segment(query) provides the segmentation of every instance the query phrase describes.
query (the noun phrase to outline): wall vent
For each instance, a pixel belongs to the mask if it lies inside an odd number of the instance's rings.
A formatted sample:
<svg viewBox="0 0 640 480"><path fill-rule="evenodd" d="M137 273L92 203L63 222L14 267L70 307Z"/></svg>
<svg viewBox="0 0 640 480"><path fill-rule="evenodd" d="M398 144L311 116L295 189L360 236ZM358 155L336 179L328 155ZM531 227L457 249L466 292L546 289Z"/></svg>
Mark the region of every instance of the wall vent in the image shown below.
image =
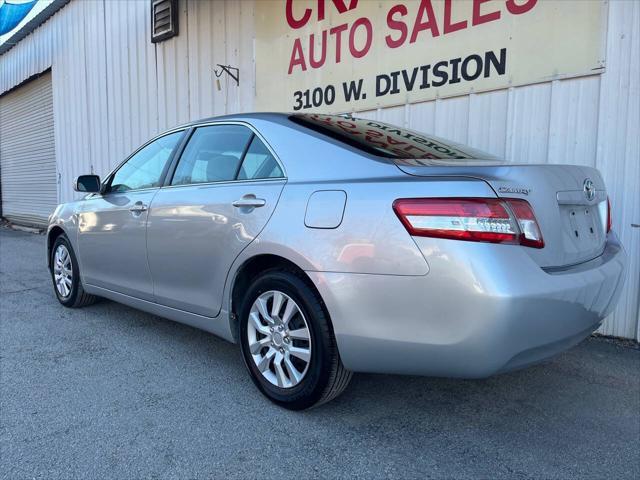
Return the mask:
<svg viewBox="0 0 640 480"><path fill-rule="evenodd" d="M151 0L151 40L154 44L172 37L178 35L178 0Z"/></svg>

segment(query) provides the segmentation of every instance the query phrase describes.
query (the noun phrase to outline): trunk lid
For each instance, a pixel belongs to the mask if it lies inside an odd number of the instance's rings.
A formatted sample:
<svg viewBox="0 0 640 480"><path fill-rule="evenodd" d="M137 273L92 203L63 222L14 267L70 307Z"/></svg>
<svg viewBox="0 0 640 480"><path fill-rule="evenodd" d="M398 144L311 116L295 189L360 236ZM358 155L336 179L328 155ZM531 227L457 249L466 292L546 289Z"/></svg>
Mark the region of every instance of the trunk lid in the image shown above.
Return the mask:
<svg viewBox="0 0 640 480"><path fill-rule="evenodd" d="M603 252L606 240L607 208L607 196L604 182L598 170L590 167L569 165L541 165L505 163L493 160L395 160L396 165L405 173L416 176L464 176L485 180L500 198L519 198L528 201L531 205L541 230L545 245L542 249L526 248L528 254L542 267L561 267L581 263L597 257Z"/></svg>

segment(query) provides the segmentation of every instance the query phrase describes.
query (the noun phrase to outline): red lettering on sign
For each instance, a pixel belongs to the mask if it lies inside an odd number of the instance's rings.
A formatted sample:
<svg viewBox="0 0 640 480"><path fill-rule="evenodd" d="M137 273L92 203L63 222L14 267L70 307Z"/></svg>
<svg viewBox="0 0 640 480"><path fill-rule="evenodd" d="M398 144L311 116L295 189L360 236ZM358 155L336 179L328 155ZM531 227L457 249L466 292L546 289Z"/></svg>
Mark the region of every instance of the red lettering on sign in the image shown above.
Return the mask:
<svg viewBox="0 0 640 480"><path fill-rule="evenodd" d="M406 41L408 30L407 25L402 21L393 19L393 16L398 13L401 17L406 16L408 12L406 6L402 4L399 4L392 7L387 14L387 24L390 29L400 31L400 37L394 40L390 34L385 36L386 44L391 48L398 48Z"/></svg>
<svg viewBox="0 0 640 480"><path fill-rule="evenodd" d="M358 0L351 0L348 7L346 5L344 0L333 0L333 3L337 10L339 14L341 14L354 9L357 6ZM324 0L318 0L319 10L320 13L320 6L322 3L322 16L318 15L318 20L324 20Z"/></svg>
<svg viewBox="0 0 640 480"><path fill-rule="evenodd" d="M286 19L289 26L294 29L298 29L304 27L309 21L313 12L310 8L306 8L302 16L298 19L295 18L293 10L293 0L286 0L285 11ZM357 7L358 0L350 0L349 5L346 5L346 0L332 0L332 2L339 14L352 10ZM325 19L325 0L317 0L317 20L321 21Z"/></svg>
<svg viewBox="0 0 640 480"><path fill-rule="evenodd" d="M526 0L524 4L520 5L514 0L507 0L506 5L508 11L513 14L516 15L525 13L532 9L537 3L538 0Z"/></svg>
<svg viewBox="0 0 640 480"><path fill-rule="evenodd" d="M453 32L467 28L467 21L465 20L454 23L451 23L452 0L445 0L444 7L444 34L452 33Z"/></svg>
<svg viewBox="0 0 640 480"><path fill-rule="evenodd" d="M292 73L294 66L299 65L302 69L303 72L307 69L302 48L301 42L299 38L294 40L294 42L288 71L288 75Z"/></svg>
<svg viewBox="0 0 640 480"><path fill-rule="evenodd" d="M298 29L303 27L309 20L312 13L311 9L306 9L301 19L295 19L293 12L293 0L287 0L285 10L286 8L286 19L289 26L294 29Z"/></svg>
<svg viewBox="0 0 640 480"><path fill-rule="evenodd" d="M496 11L488 13L482 14L480 12L482 4L492 0L473 0L473 8L472 25L477 25L500 19L501 13L500 11Z"/></svg>
<svg viewBox="0 0 640 480"><path fill-rule="evenodd" d="M414 43L416 40L419 33L424 30L431 30L432 37L436 37L439 36L439 32L431 0L422 0L417 13L416 18L410 40L410 43ZM423 17L426 13L427 20L423 22Z"/></svg>
<svg viewBox="0 0 640 480"><path fill-rule="evenodd" d="M366 18L363 17L356 20L353 25L349 33L349 47L351 55L355 58L360 58L367 54L371 46L373 38L373 28L371 22ZM364 26L366 33L366 38L364 47L358 50L355 45L355 35L356 31L359 26Z"/></svg>
<svg viewBox="0 0 640 480"><path fill-rule="evenodd" d="M321 48L320 46L321 52L320 59L315 61L315 54L314 50L316 49L315 35L313 34L310 35L310 40L309 44L310 48L309 57L309 61L311 68L320 68L324 63L326 58L327 40L327 32L325 29L322 33Z"/></svg>
<svg viewBox="0 0 640 480"><path fill-rule="evenodd" d="M335 52L336 63L340 63L341 59L341 45L342 33L348 29L348 25L347 23L340 25L336 26L330 29L330 34L334 36L335 43L336 47Z"/></svg>
<svg viewBox="0 0 640 480"><path fill-rule="evenodd" d="M374 36L372 20L363 16L354 21L333 26L328 20L336 20L336 16L354 10L358 5L358 0L317 0L310 6L303 6L293 0L286 0L285 7L286 22L292 30L305 28L307 32L299 38L293 37L288 73L321 68L334 60L337 65L347 58L362 58L370 52ZM425 42L429 39L448 34L501 19L502 15L520 15L529 12L538 4L540 0L470 0L472 4L471 12L467 13L467 9L459 8L461 2L450 0L443 0L444 9L434 10L433 0L422 0L409 4L404 1L397 1L389 6L386 15L386 32L383 32L386 47L393 49L400 48L408 42L414 43L420 39ZM441 85L440 81L446 82L448 75L437 63L432 70L435 79L433 86ZM393 83L391 93L395 93L399 72L394 72ZM458 78L457 63L451 73L453 80ZM405 84L414 82L414 77L403 77ZM326 24L310 25L315 19ZM425 75L423 83L428 86ZM335 48L335 55L330 51Z"/></svg>

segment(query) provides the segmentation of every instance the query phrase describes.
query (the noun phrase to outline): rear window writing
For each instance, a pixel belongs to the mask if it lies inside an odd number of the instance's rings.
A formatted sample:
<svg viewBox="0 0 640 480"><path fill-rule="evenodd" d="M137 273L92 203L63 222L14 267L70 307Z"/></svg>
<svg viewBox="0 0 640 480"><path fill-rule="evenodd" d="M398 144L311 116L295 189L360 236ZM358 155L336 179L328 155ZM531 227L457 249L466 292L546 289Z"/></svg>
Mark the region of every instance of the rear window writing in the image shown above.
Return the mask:
<svg viewBox="0 0 640 480"><path fill-rule="evenodd" d="M462 159L466 161L475 159L492 160L498 158L490 154L476 149L434 136L422 134L414 131L376 121L333 115L309 114L294 114L289 117L293 122L319 133L326 135L339 142L357 149L370 155L392 159L396 164L415 165L428 165L437 163L437 160L447 160Z"/></svg>

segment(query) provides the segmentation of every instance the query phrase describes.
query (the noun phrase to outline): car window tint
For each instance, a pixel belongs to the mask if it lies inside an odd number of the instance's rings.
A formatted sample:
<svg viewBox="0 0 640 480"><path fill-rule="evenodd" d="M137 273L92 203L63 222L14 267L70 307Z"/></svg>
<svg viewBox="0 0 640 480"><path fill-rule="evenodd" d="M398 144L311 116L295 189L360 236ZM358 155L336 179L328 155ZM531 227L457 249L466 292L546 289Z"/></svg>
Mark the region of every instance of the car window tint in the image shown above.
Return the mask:
<svg viewBox="0 0 640 480"><path fill-rule="evenodd" d="M283 172L273 156L264 144L258 137L254 136L250 146L244 158L242 166L238 175L238 179L283 178Z"/></svg>
<svg viewBox="0 0 640 480"><path fill-rule="evenodd" d="M114 192L122 192L132 190L147 188L159 187L163 171L170 156L172 151L179 141L184 132L180 131L162 137L147 145L140 150L118 169L111 180L109 191Z"/></svg>
<svg viewBox="0 0 640 480"><path fill-rule="evenodd" d="M235 180L241 158L253 133L248 128L238 125L217 125L198 128L193 134L181 157L172 180L171 185L178 185Z"/></svg>
<svg viewBox="0 0 640 480"><path fill-rule="evenodd" d="M377 121L334 115L310 114L295 114L288 117L295 123L305 128L324 135L342 144L356 149L370 155L390 159L396 163L423 164L435 163L440 160L450 161L455 160L485 159L493 160L498 158L488 153L445 139Z"/></svg>

